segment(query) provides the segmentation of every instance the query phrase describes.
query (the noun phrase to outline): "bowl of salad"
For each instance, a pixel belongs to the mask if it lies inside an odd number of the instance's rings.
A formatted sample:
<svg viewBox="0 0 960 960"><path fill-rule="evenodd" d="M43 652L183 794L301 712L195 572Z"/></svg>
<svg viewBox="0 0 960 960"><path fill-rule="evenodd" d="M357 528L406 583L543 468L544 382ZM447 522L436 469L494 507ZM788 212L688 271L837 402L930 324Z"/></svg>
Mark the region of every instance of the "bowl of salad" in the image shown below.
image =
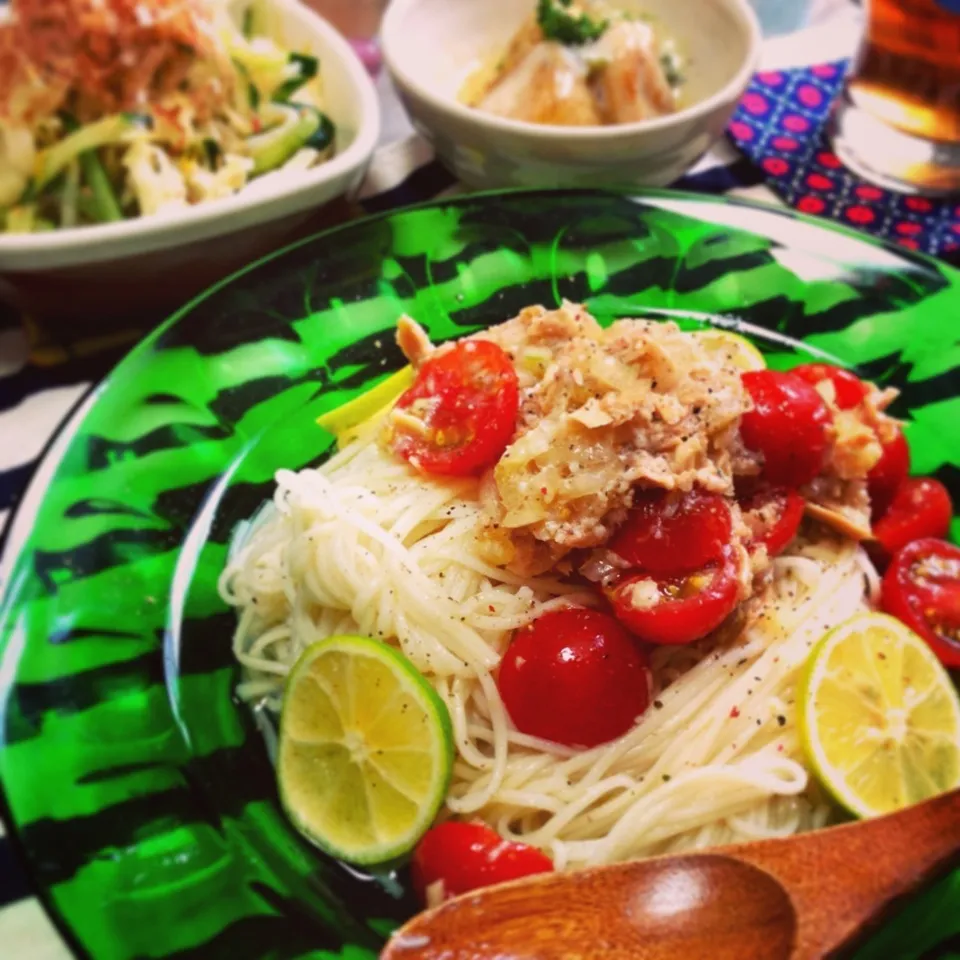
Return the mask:
<svg viewBox="0 0 960 960"><path fill-rule="evenodd" d="M761 34L748 0L458 0L393 0L383 24L384 58L415 126L432 142L438 154L462 180L476 186L661 186L676 180L721 135L758 62Z"/></svg>
<svg viewBox="0 0 960 960"><path fill-rule="evenodd" d="M379 110L375 90L359 59L333 27L297 0L15 0L0 12L0 274L13 281L63 279L62 293L74 281L95 288L101 279L128 284L221 259L233 266L269 249L270 238L282 236L322 204L357 188L379 136Z"/></svg>

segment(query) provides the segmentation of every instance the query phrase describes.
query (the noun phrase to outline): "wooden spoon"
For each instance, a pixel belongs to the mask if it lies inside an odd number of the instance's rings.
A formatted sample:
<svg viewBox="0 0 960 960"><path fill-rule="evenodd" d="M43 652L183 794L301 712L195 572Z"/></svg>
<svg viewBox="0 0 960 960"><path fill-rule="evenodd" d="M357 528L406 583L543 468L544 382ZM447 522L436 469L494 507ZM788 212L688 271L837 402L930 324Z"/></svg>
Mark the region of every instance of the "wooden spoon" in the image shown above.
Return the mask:
<svg viewBox="0 0 960 960"><path fill-rule="evenodd" d="M547 874L467 894L415 917L390 939L380 960L696 960L808 960L830 956L862 935L890 904L950 867L960 852L960 790L895 814L787 838L720 848L714 851L628 862L569 873Z"/></svg>

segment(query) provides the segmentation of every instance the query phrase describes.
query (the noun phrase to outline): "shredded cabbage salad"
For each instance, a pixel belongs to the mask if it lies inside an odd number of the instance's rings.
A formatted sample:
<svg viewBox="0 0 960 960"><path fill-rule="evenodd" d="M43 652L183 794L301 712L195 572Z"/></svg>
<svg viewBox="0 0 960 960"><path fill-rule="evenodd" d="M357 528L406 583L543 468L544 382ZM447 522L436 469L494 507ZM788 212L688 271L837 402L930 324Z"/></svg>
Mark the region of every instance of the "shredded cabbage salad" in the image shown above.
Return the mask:
<svg viewBox="0 0 960 960"><path fill-rule="evenodd" d="M334 152L335 126L325 112L317 57L287 50L265 34L263 0L239 9L228 0L13 0L6 19L0 11L0 233L34 232L109 222L170 211L232 195L256 178L305 170L328 159Z"/></svg>

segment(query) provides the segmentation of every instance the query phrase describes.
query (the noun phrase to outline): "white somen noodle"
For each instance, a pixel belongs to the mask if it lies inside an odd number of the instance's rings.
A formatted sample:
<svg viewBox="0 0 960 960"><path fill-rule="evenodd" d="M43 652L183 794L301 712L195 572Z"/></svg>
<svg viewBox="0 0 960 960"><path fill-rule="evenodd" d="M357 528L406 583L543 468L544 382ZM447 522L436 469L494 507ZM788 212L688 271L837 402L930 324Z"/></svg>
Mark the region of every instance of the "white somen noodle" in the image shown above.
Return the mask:
<svg viewBox="0 0 960 960"><path fill-rule="evenodd" d="M594 603L595 594L548 575L523 579L484 561L477 538L483 515L476 481L426 478L370 440L360 439L316 469L278 472L276 497L243 536L221 578L221 594L240 613L233 649L244 670L242 697L278 710L286 674L306 645L335 634L362 634L396 644L429 680L450 709L458 752L444 814L484 820L506 837L520 839L547 852L559 869L720 843L785 835L825 824L831 809L812 784L797 737L794 690L799 668L824 632L864 607L876 586L876 574L855 543L829 538L803 541L774 562L772 575L740 634L687 647L657 649L653 654L653 703L632 729L616 741L581 751L523 735L513 728L497 690L495 669L515 630L553 608Z"/></svg>

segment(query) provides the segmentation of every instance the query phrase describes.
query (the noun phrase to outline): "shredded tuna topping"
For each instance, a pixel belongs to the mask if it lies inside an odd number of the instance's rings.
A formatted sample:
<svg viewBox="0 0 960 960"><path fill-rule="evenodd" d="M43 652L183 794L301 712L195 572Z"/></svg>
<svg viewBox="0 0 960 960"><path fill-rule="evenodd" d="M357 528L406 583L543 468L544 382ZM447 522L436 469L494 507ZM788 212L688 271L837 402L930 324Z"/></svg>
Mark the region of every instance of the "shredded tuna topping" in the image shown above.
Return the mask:
<svg viewBox="0 0 960 960"><path fill-rule="evenodd" d="M582 574L599 583L620 575L617 558L604 547L626 519L637 490L665 490L669 502L695 489L728 497L733 521L733 547L743 554L741 568L753 576L761 577L769 561L763 546L744 549L770 517L759 514L745 520L736 502L735 481L747 481L762 471L762 457L744 448L739 429L742 416L753 407L732 352L712 349L671 322L623 318L605 329L581 306L566 301L556 310L531 305L514 318L473 336L493 342L510 355L522 392L514 439L481 483L481 496L490 520L480 539L490 562L526 576L548 570L573 551L587 551L579 561ZM866 477L882 456L881 441L890 436L895 422L883 412L897 394L872 387L856 409L839 410L829 380L818 387L833 416L821 473L802 490L810 517L860 539L870 536L870 506ZM423 329L406 316L398 323L397 342L414 367L445 347L434 348Z"/></svg>

